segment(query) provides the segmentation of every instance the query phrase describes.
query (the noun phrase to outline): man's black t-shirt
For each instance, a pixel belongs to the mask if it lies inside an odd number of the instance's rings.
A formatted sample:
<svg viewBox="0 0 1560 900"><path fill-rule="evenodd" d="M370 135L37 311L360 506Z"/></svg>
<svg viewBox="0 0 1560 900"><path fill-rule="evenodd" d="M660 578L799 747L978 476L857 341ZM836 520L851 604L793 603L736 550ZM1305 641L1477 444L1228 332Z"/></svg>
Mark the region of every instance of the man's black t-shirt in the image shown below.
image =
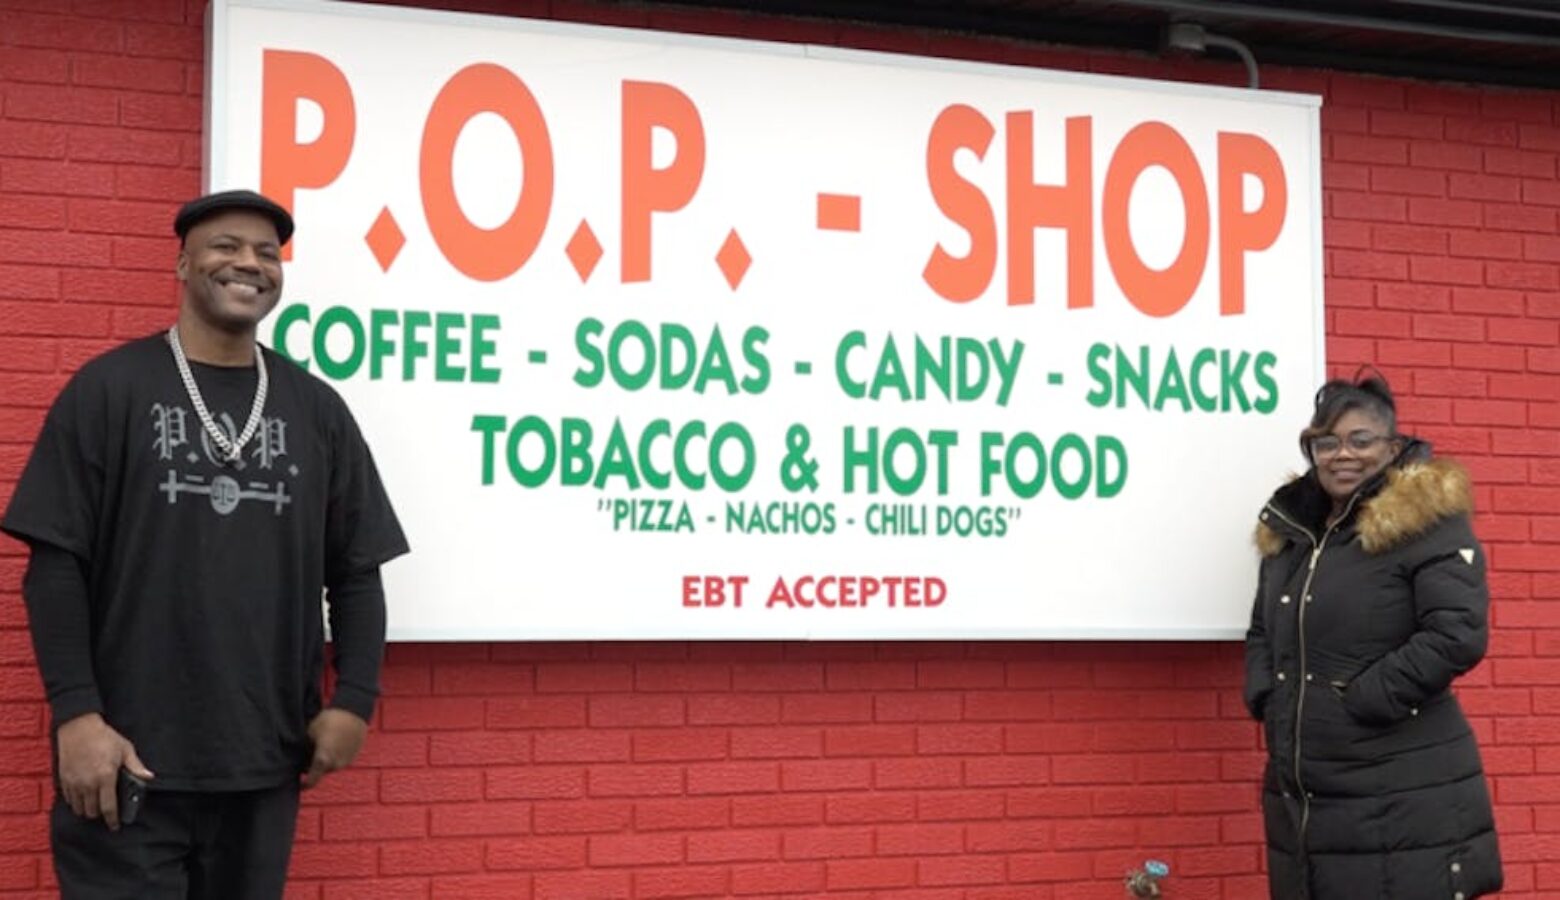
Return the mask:
<svg viewBox="0 0 1560 900"><path fill-rule="evenodd" d="M283 784L308 766L311 752L306 725L322 706L323 630L321 603L323 588L407 552L408 546L355 420L337 392L290 361L264 349L270 384L262 421L237 464L223 465L186 392L164 333L121 345L87 363L68 383L49 412L0 528L19 538L55 544L81 559L89 588L93 669L107 722L131 741L163 789L246 790ZM254 367L228 368L190 363L208 409L230 438L239 434L248 418L258 378Z"/></svg>

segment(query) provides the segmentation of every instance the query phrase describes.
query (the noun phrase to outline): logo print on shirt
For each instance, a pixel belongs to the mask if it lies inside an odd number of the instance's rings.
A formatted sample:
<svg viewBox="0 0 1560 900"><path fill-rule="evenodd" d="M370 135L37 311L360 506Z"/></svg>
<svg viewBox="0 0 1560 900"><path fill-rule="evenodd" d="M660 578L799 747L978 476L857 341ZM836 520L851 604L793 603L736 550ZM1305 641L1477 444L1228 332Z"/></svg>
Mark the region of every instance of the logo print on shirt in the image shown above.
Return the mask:
<svg viewBox="0 0 1560 900"><path fill-rule="evenodd" d="M154 429L155 435L153 447L161 460L171 460L175 449L187 443L186 410L181 407L158 403L152 405L151 412L154 419Z"/></svg>
<svg viewBox="0 0 1560 900"><path fill-rule="evenodd" d="M276 467L280 458L287 456L287 422L279 417L263 417L260 426L241 460L229 468L224 465L208 433L200 428L199 453L191 446L182 459L190 465L200 464L203 453L206 464L225 473L212 476L188 472L182 474L171 467L157 490L166 495L171 506L186 494L206 496L217 515L228 516L245 501L256 500L270 504L278 517L292 501L286 478L280 477L273 482L254 480L243 483L225 471L242 473L252 465L260 472L268 473ZM153 422L153 449L159 460L174 461L176 452L192 443L188 436L189 412L181 405L152 404L150 412ZM224 412L216 417L217 426L231 439L235 439L238 430L230 415ZM300 470L290 463L285 470L288 475L297 476Z"/></svg>

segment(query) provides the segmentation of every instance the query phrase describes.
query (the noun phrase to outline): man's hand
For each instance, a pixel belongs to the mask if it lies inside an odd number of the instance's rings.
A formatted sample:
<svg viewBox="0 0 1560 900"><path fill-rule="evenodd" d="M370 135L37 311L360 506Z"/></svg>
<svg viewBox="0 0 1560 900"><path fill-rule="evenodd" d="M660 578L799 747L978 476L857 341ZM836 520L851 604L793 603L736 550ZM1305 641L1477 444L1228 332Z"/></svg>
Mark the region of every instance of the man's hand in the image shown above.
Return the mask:
<svg viewBox="0 0 1560 900"><path fill-rule="evenodd" d="M302 783L305 789L314 787L323 776L348 766L357 755L367 735L368 725L363 719L348 711L334 708L325 708L309 724L308 733L314 748L311 766Z"/></svg>
<svg viewBox="0 0 1560 900"><path fill-rule="evenodd" d="M60 786L65 800L76 815L91 819L102 817L109 828L116 831L119 827L117 796L118 773L121 765L143 779L150 780L155 777L139 759L131 742L108 725L98 713L91 713L70 720L57 729Z"/></svg>

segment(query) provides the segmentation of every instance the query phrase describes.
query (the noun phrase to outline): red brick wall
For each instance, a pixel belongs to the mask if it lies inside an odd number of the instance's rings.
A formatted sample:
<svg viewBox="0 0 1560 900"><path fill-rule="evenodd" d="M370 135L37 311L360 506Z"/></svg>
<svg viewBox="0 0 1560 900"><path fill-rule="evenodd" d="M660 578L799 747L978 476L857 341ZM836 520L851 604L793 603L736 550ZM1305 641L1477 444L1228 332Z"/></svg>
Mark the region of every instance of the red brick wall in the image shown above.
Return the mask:
<svg viewBox="0 0 1560 900"><path fill-rule="evenodd" d="M1151 855L1172 862L1169 897L1247 899L1262 896L1257 729L1241 717L1238 645L983 643L800 644L393 645L382 712L361 762L310 796L301 823L292 898L634 898L790 895L921 900L1118 897L1123 872ZM1340 371L1373 361L1395 380L1407 424L1466 462L1478 478L1479 532L1490 547L1495 605L1491 658L1462 683L1493 777L1511 898L1560 892L1560 193L1557 94L1267 68L1264 86L1324 93L1328 353ZM175 305L171 211L199 187L202 0L0 0L0 505L8 498L45 408L69 371L94 352L169 321ZM0 542L0 897L48 895L46 716L19 597L21 546ZM485 3L487 10L1241 84L1239 69L905 31L690 11L553 2Z"/></svg>

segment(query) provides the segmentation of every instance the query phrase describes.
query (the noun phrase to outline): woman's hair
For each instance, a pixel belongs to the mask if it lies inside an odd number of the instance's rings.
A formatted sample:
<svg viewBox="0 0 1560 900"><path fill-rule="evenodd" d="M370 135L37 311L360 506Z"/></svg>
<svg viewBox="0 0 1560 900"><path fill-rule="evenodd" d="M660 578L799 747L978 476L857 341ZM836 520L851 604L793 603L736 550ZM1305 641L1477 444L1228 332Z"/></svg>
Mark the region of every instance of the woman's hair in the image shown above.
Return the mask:
<svg viewBox="0 0 1560 900"><path fill-rule="evenodd" d="M1397 437L1397 427L1395 402L1385 376L1373 367L1364 366L1356 372L1354 379L1333 379L1323 385L1315 395L1313 416L1309 426L1300 434L1301 453L1310 461L1310 441L1315 437L1329 433L1339 419L1350 411L1360 410L1384 423L1387 429L1386 437Z"/></svg>

